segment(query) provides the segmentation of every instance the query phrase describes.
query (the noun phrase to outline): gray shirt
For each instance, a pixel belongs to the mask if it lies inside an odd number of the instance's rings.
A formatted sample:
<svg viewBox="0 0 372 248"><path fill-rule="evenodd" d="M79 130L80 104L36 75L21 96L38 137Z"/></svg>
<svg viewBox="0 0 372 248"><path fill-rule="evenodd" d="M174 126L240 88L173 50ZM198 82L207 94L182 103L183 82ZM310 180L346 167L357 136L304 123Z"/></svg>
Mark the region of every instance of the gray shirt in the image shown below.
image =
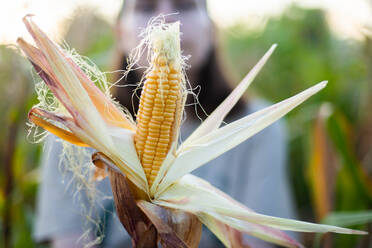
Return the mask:
<svg viewBox="0 0 372 248"><path fill-rule="evenodd" d="M197 175L257 212L274 216L289 218L294 218L295 216L287 179L286 160L287 153L286 149L287 143L287 136L283 121L278 121L233 149L194 171L193 174ZM84 223L87 223L84 216L81 212L81 201L87 201L86 196L75 197L73 185L66 188L66 184L71 181L71 176L66 172L63 176L58 167L62 146L51 134L47 139L42 161L42 181L39 189L37 211L36 226L34 236L37 242L75 233L83 233L85 228ZM100 216L105 224L105 237L101 247L130 247L130 241L128 236L115 215L110 212L114 209L112 200L105 198L99 204L103 206ZM204 229L200 247L223 247L221 243L208 231ZM264 101L252 100L244 114L248 114L268 106ZM185 122L181 129L181 137L187 137L200 123ZM105 195L111 195L110 183L105 179L97 184L97 188ZM253 247L272 247L253 238L247 238Z"/></svg>

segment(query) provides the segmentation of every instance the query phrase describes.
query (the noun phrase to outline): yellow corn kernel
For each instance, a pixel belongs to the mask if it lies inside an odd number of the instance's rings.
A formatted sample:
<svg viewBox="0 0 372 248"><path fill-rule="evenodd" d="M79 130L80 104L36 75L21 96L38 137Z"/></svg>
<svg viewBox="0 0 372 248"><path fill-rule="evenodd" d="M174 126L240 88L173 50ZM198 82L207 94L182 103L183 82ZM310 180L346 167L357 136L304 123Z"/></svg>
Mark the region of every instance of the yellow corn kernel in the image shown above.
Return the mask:
<svg viewBox="0 0 372 248"><path fill-rule="evenodd" d="M138 156L144 169L150 187L155 179L160 167L177 135L176 135L180 117L182 110L182 97L181 72L167 62L166 56L159 54L153 61L153 66L152 70L146 77L142 91L139 108L137 115L137 128L134 140Z"/></svg>

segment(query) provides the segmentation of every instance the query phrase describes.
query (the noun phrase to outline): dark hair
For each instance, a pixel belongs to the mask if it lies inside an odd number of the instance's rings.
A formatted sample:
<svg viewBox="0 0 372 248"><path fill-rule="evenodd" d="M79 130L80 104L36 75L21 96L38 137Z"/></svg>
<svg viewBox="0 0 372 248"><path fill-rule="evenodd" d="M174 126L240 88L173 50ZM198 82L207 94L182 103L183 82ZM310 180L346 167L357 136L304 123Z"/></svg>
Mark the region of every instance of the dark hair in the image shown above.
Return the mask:
<svg viewBox="0 0 372 248"><path fill-rule="evenodd" d="M196 82L199 86L197 99L200 104L191 104L197 101L190 95L187 100L187 105L186 109L188 118L199 118L206 119L206 114L208 115L229 95L232 89L218 63L217 52L215 48L212 48L204 64L197 73ZM114 97L125 107L126 107L133 116L137 113L141 91L137 89L137 84L141 79L141 75L136 71L132 71L128 73L127 77L120 79L121 75L117 74L117 78L119 87L117 87L113 93ZM244 100L240 99L228 116L229 118L239 114L244 110L246 104ZM120 63L120 70L125 70L127 66L127 56L122 56Z"/></svg>
<svg viewBox="0 0 372 248"><path fill-rule="evenodd" d="M217 49L215 44L210 51L208 56L203 66L197 71L197 76L192 80L197 80L192 85L199 85L198 99L197 100L199 104L191 104L197 101L190 95L187 100L186 112L189 118L199 118L206 119L206 114L208 115L229 95L232 90L232 88L224 74L219 63ZM125 78L121 78L123 76L118 73L115 78L117 82L120 78L122 79L117 84L126 87L117 87L113 93L114 97L134 116L138 109L140 93L136 85L141 81L141 75L136 71L131 71ZM118 52L120 50L117 46L116 61L115 69L124 70L128 67L127 58L128 57ZM246 104L244 100L241 98L226 118L233 117L244 111ZM118 22L125 11L127 1L124 1L121 8L118 18ZM206 0L200 0L200 2L206 10Z"/></svg>

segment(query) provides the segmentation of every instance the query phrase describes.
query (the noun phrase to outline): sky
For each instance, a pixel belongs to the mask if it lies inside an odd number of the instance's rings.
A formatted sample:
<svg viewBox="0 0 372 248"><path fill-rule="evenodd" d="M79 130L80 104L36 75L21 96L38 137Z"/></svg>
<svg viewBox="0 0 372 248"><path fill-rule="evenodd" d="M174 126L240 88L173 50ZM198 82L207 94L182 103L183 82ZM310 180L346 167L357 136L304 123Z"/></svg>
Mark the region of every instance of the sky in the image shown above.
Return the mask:
<svg viewBox="0 0 372 248"><path fill-rule="evenodd" d="M262 0L258 1L248 0L208 0L209 10L212 17L218 25L225 27L235 23L243 21L252 28L259 27L269 16L278 15L288 6L293 3L306 7L321 7L327 11L327 17L334 31L339 35L346 38L362 38L361 31L368 26L372 26L372 4L368 5L366 0ZM74 11L81 6L87 5L93 8L101 15L109 21L113 22L121 4L121 0L17 0L4 0L0 9L0 44L14 43L17 37L21 35L26 36L26 31L22 24L21 19L25 14L30 13L35 14L37 18L35 20L48 34L54 36L57 40L63 33L63 24L65 20L72 18Z"/></svg>

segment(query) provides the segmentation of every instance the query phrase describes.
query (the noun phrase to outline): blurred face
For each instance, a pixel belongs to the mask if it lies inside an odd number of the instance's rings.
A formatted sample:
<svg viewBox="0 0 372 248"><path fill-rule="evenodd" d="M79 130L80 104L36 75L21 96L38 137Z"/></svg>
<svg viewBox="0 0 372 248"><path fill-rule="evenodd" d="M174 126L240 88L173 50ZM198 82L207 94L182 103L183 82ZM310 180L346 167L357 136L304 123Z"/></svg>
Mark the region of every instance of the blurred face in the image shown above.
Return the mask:
<svg viewBox="0 0 372 248"><path fill-rule="evenodd" d="M165 15L170 14L174 14L165 17L165 22L170 22L181 21L181 46L183 51L183 55L192 55L188 62L192 69L200 67L206 59L208 53L212 46L212 25L202 0L126 0L126 6L120 20L118 28L119 40L122 51L128 55L132 49L137 46L140 40L139 35L142 29L146 27L150 19L161 14ZM144 57L140 64L145 64L145 59Z"/></svg>

